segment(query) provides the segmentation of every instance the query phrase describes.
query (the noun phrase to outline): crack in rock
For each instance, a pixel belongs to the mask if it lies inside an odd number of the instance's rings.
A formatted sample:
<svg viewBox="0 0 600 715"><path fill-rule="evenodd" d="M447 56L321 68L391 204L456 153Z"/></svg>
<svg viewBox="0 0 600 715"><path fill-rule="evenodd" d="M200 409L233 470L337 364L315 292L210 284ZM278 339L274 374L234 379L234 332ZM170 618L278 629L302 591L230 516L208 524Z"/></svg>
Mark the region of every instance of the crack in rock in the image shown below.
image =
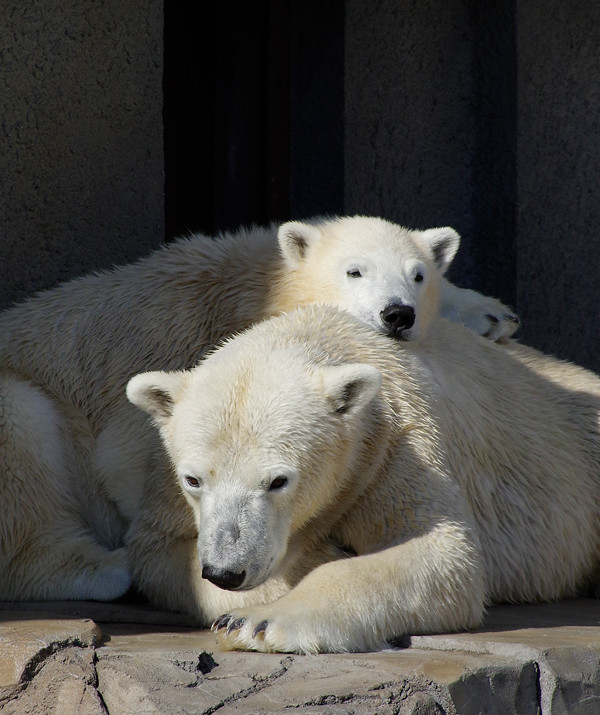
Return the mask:
<svg viewBox="0 0 600 715"><path fill-rule="evenodd" d="M229 696L213 706L202 711L199 715L210 715L225 706L241 700L266 688L285 674L289 669L294 661L293 656L288 656L280 661L280 667L265 676L250 675L255 684Z"/></svg>
<svg viewBox="0 0 600 715"><path fill-rule="evenodd" d="M93 682L88 683L94 690L97 696L100 706L102 710L106 715L110 715L108 708L106 704L102 693L99 688L99 678L97 669L98 657L96 652L94 648L94 651L92 660L93 676Z"/></svg>
<svg viewBox="0 0 600 715"><path fill-rule="evenodd" d="M353 693L349 693L343 695L325 694L296 706L295 707L317 706L326 705L339 704L354 700L356 698L364 699L364 696L358 696Z"/></svg>
<svg viewBox="0 0 600 715"><path fill-rule="evenodd" d="M75 637L60 641L53 642L38 651L25 665L18 684L27 687L43 666L46 660L56 653L70 647L74 647L87 648L89 644L85 644L79 638Z"/></svg>
<svg viewBox="0 0 600 715"><path fill-rule="evenodd" d="M12 687L7 687L4 692L0 692L0 705L14 699L26 691L49 659L56 654L69 648L74 647L84 649L95 647L97 639L92 639L92 643L86 641L77 636L73 636L60 640L56 640L41 648L27 661L23 667L19 681Z"/></svg>
<svg viewBox="0 0 600 715"><path fill-rule="evenodd" d="M301 708L315 706L346 704L350 703L359 704L380 703L383 695L384 701L387 705L399 705L404 702L415 694L414 688L409 683L401 681L389 681L372 686L368 688L366 693L362 694L353 693L337 694L324 694L300 704L292 705L287 705L286 708ZM389 688L398 688L395 690L390 690L387 695L383 692Z"/></svg>
<svg viewBox="0 0 600 715"><path fill-rule="evenodd" d="M0 710L15 714L23 712L56 712L58 707L67 703L65 712L92 712L98 715L110 715L98 687L97 658L93 647L77 638L68 638L63 640L53 642L42 648L28 662L18 685L9 693L0 699Z"/></svg>

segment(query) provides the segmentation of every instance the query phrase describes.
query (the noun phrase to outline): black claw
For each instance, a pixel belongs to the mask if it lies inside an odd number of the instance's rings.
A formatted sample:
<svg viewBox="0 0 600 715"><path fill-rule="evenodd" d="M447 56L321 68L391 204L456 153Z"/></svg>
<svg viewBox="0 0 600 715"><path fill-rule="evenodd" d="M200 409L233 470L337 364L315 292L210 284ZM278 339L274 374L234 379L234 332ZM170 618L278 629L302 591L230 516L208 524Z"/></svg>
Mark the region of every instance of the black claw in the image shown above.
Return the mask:
<svg viewBox="0 0 600 715"><path fill-rule="evenodd" d="M241 618L233 619L229 624L227 628L226 633L228 636L233 630L238 630L242 627L245 622L245 618Z"/></svg>
<svg viewBox="0 0 600 715"><path fill-rule="evenodd" d="M225 614L218 617L213 623L211 627L211 631L217 631L226 627L230 620L231 620L232 616L228 614Z"/></svg>
<svg viewBox="0 0 600 715"><path fill-rule="evenodd" d="M260 633L264 633L265 632L268 625L268 620L264 619L266 620L261 621L254 629L252 635L253 638L258 637L256 636Z"/></svg>

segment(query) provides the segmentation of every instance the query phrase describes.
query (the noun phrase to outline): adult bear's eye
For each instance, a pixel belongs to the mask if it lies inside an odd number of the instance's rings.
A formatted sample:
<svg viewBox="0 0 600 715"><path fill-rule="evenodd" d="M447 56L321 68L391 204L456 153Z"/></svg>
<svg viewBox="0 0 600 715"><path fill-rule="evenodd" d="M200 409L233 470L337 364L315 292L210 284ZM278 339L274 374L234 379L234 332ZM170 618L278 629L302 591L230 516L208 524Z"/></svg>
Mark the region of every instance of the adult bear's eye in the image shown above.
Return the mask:
<svg viewBox="0 0 600 715"><path fill-rule="evenodd" d="M197 489L200 488L200 480L190 475L185 475L184 480L187 486L193 489Z"/></svg>
<svg viewBox="0 0 600 715"><path fill-rule="evenodd" d="M359 269L352 269L347 271L347 276L353 278L358 278L362 276L362 275Z"/></svg>
<svg viewBox="0 0 600 715"><path fill-rule="evenodd" d="M422 282L424 279L424 277L422 273L421 272L417 272L414 278L415 282Z"/></svg>
<svg viewBox="0 0 600 715"><path fill-rule="evenodd" d="M269 486L269 491L277 491L281 489L287 485L288 481L287 477L279 476L274 479Z"/></svg>

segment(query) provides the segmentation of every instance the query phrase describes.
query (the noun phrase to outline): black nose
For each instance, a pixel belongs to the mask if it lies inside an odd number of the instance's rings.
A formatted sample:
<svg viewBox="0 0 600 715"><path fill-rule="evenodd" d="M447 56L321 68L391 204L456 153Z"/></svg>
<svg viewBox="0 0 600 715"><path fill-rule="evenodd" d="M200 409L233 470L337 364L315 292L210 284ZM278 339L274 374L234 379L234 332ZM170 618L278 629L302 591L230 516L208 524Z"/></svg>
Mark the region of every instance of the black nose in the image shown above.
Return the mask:
<svg viewBox="0 0 600 715"><path fill-rule="evenodd" d="M239 587L244 581L246 574L245 570L239 573L228 570L223 570L204 565L202 571L202 577L220 588L228 590L233 590Z"/></svg>
<svg viewBox="0 0 600 715"><path fill-rule="evenodd" d="M380 314L383 324L389 337L402 338L402 332L412 327L415 321L415 312L412 307L399 303L389 303Z"/></svg>

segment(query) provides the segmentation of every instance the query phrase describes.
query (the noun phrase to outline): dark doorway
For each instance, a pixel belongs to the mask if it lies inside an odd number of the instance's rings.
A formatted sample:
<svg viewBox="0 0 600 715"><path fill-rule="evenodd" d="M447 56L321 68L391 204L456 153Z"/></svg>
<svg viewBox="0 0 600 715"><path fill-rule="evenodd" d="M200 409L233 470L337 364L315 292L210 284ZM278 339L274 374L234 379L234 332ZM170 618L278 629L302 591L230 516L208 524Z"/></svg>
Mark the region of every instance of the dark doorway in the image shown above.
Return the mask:
<svg viewBox="0 0 600 715"><path fill-rule="evenodd" d="M335 0L328 4L287 0L263 0L251 3L235 2L191 4L165 3L164 110L166 239L198 230L210 233L252 223L264 223L320 213L343 211L343 1Z"/></svg>

